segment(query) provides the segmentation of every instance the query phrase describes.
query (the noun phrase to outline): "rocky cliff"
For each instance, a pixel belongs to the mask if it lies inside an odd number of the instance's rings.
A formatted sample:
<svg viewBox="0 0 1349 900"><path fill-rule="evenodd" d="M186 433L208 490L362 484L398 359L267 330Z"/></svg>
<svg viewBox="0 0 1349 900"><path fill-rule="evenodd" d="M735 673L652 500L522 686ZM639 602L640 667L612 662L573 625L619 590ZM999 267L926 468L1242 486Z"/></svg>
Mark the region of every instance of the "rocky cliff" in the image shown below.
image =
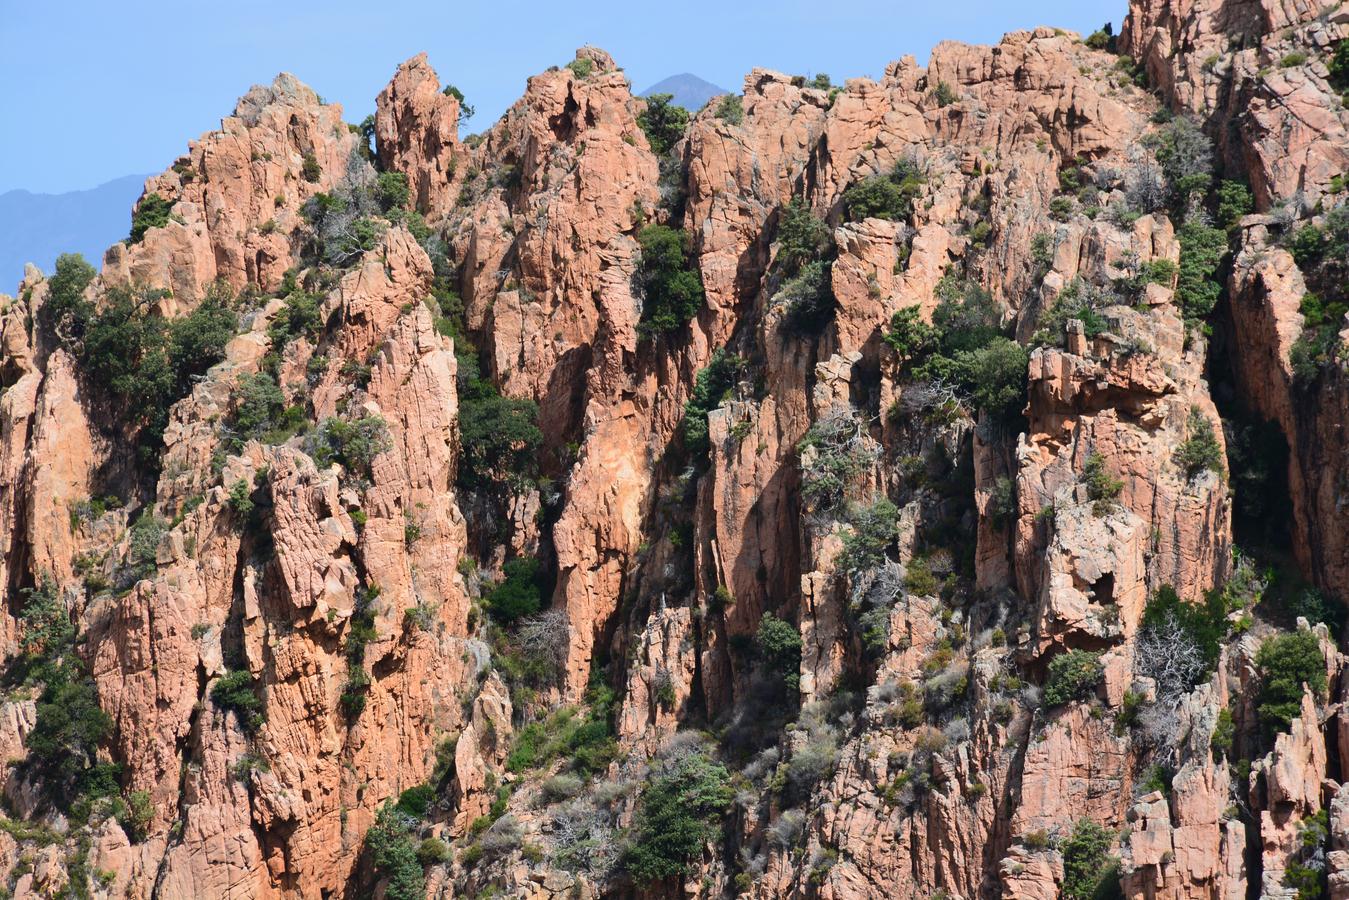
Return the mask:
<svg viewBox="0 0 1349 900"><path fill-rule="evenodd" d="M1345 478L1344 274L1349 274L1344 88L1349 87L1349 14L1308 2L1134 0L1120 36L1037 28L981 48L949 43L843 86L759 69L698 112L636 96L613 58L593 47L531 79L521 100L482 134L460 134L461 97L420 55L403 63L359 126L288 74L246 93L232 115L144 188L128 240L109 249L99 271L72 255L0 299L0 636L5 662L0 858L11 896L192 897L1349 897L1349 722L1340 716L1349 535L1339 513Z"/></svg>

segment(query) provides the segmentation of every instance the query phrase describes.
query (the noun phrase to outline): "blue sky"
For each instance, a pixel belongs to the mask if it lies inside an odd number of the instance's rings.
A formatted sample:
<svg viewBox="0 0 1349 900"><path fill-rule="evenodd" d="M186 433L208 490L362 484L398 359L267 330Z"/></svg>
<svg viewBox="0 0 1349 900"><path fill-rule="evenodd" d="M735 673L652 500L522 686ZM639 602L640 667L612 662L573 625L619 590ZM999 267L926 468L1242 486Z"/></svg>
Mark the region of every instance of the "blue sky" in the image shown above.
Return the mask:
<svg viewBox="0 0 1349 900"><path fill-rule="evenodd" d="M464 130L483 130L519 96L529 75L571 59L574 48L590 42L612 53L639 91L671 74L689 71L729 89L739 89L745 72L756 65L794 73L828 72L837 82L858 75L880 76L887 62L911 53L924 62L931 45L944 38L990 44L1006 31L1046 24L1088 32L1110 19L1118 28L1127 0L971 0L828 3L793 0L695 0L657 5L620 0L494 2L232 0L219 4L155 0L52 2L0 0L0 121L6 122L8 139L0 142L0 192L18 187L45 193L87 188L121 175L163 170L198 134L214 128L248 87L288 69L330 101L342 102L347 121L358 121L374 109L374 98L400 61L425 49L443 81L457 84L479 112Z"/></svg>

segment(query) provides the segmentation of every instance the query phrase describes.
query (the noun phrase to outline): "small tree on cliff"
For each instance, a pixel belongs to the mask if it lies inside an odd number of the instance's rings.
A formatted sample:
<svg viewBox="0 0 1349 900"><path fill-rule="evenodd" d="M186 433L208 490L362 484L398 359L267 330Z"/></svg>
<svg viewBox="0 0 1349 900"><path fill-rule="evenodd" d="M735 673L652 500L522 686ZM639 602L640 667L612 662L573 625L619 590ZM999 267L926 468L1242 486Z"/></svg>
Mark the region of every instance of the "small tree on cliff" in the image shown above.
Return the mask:
<svg viewBox="0 0 1349 900"><path fill-rule="evenodd" d="M1260 679L1258 715L1263 727L1271 734L1288 730L1293 719L1299 715L1305 686L1319 696L1325 694L1327 687L1325 661L1316 633L1300 630L1268 638L1261 646L1256 658Z"/></svg>
<svg viewBox="0 0 1349 900"><path fill-rule="evenodd" d="M366 833L365 842L375 873L384 883L384 897L388 900L422 900L425 895L425 881L422 867L417 854L418 846L413 836L416 821L390 801L380 808L375 822Z"/></svg>
<svg viewBox="0 0 1349 900"><path fill-rule="evenodd" d="M639 279L645 298L639 331L647 336L678 331L696 316L705 301L700 273L691 264L688 238L684 232L661 225L648 225L638 234L641 249Z"/></svg>
<svg viewBox="0 0 1349 900"><path fill-rule="evenodd" d="M703 847L714 835L713 824L729 807L735 795L726 767L712 761L700 750L690 750L664 761L641 794L635 838L627 857L628 868L639 882L650 882L684 874L690 860L702 854Z"/></svg>
<svg viewBox="0 0 1349 900"><path fill-rule="evenodd" d="M646 97L646 107L638 116L637 122L646 135L652 151L658 156L665 156L682 136L689 119L689 111L683 107L672 103L673 94L659 93Z"/></svg>

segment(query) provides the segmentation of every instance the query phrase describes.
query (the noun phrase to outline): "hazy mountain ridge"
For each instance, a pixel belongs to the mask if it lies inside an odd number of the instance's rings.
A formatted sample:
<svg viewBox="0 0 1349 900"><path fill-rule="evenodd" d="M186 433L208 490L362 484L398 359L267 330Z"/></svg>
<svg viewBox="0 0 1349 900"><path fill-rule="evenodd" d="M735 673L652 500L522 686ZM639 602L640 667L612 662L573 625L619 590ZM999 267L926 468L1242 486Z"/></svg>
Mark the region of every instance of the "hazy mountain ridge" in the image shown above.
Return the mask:
<svg viewBox="0 0 1349 900"><path fill-rule="evenodd" d="M126 235L130 225L130 209L142 191L147 175L128 175L86 190L52 194L35 193L19 189L0 194L0 291L11 291L22 277L25 264L31 262L50 274L57 255L67 252L80 252L96 265L101 261L102 253L110 244Z"/></svg>

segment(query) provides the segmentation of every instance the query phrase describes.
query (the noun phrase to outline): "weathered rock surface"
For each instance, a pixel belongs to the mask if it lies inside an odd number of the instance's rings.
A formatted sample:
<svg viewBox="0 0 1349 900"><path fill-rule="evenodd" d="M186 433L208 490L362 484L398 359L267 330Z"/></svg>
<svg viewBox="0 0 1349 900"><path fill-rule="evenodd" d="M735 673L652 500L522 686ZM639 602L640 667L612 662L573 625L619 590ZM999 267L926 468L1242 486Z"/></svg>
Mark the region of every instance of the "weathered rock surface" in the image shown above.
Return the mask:
<svg viewBox="0 0 1349 900"><path fill-rule="evenodd" d="M105 282L154 285L173 292L163 306L168 314L192 305L209 284L220 278L236 289L252 283L265 291L276 289L285 270L294 265L303 203L315 194L332 189L343 177L358 141L342 120L341 105L322 103L314 91L289 74L282 74L269 86L256 86L239 101L233 115L222 120L220 130L203 135L171 170L147 180L145 196L157 196L172 205L168 223L148 230L139 243L113 245L105 259Z"/></svg>
<svg viewBox="0 0 1349 900"><path fill-rule="evenodd" d="M130 812L79 823L46 807L41 779L18 761L44 713L37 682L17 687L0 709L6 796L14 813L60 832L0 834L0 863L25 862L14 895L45 896L63 887L71 853L84 852L100 897L379 897L395 865L368 851L370 829L398 804L429 895L1057 898L1077 871L1070 835L1090 822L1108 836L1096 869L1115 871L1130 898L1283 896L1323 810L1329 893L1349 898L1349 801L1344 798L1343 656L1318 626L1331 691L1306 694L1289 732L1261 734L1259 646L1279 625L1263 610L1233 609L1212 675L1166 695L1140 649L1147 605L1164 586L1196 605L1233 579L1233 485L1224 466L1186 467L1179 451L1207 424L1222 455L1225 429L1209 387L1220 337L1247 404L1287 436L1296 561L1311 581L1338 598L1349 584L1349 534L1341 520L1346 402L1339 372L1299 395L1291 362L1306 284L1267 211L1301 193L1284 217L1305 216L1349 167L1343 123L1323 58L1349 28L1349 17L1305 3L1134 0L1120 42L1173 109L1203 118L1229 174L1249 177L1260 213L1241 222L1213 343L1178 300L1182 210L1123 213L1162 121L1157 100L1112 55L1051 27L1012 33L992 48L940 43L925 69L909 57L839 88L756 68L739 94L696 112L668 155L657 157L622 69L598 48L531 78L522 99L479 137L459 139L462 107L421 54L401 64L377 101L373 148L291 75L251 91L169 171L148 181L142 213L167 200L168 221L109 251L89 299L130 283L168 290L155 314L186 315L218 279L240 296L240 330L174 406L150 467L94 398L72 346L34 324L51 287L35 270L0 308L0 647L14 661L36 629L24 604L50 578L110 725L98 747ZM710 753L734 771L735 801L679 876L648 885L627 879L622 852L643 829L650 779L689 755ZM919 371L891 325L905 308L940 326L959 296L990 309L990 330L1015 337L1025 401L995 412L956 377ZM652 335L640 235L651 223L682 228L705 301L682 328ZM357 188L377 167L408 182L408 209L361 207L344 263L324 259L306 202ZM510 405L532 411L528 472L469 473L465 431ZM799 314L803 279L785 223L802 208L817 218L814 320ZM1056 658L1090 650L1097 676L1062 704L1042 697ZM850 187L907 171L905 210L865 218ZM261 375L279 394L267 429L242 429L240 410ZM1055 304L1086 292L1103 301L1047 330ZM760 633L770 613L801 641L778 647ZM509 562L539 561L520 602ZM1317 58L1280 66L1293 48Z"/></svg>

